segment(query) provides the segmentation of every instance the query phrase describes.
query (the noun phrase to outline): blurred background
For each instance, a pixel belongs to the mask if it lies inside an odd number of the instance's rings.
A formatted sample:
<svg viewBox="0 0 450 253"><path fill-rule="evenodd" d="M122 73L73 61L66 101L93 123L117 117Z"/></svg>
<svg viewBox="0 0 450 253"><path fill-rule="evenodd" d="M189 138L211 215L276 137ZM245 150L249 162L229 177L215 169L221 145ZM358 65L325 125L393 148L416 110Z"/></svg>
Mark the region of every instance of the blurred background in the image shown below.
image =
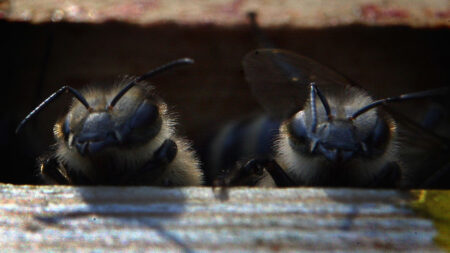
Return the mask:
<svg viewBox="0 0 450 253"><path fill-rule="evenodd" d="M42 0L38 1L12 0L0 2L0 22L2 58L3 62L0 122L0 145L3 162L0 171L0 182L20 184L36 184L36 158L49 150L53 143L52 128L56 120L65 115L71 100L70 96L63 96L27 125L19 135L13 134L17 125L34 107L64 84L78 89L90 85L108 85L125 75L139 75L157 66L180 57L191 57L197 62L193 65L173 70L150 80L156 87L157 91L178 115L178 130L198 147L211 132L230 120L244 117L262 110L252 95L243 77L241 61L246 53L258 46L250 30L246 16L248 11L255 11L264 32L280 47L310 57L343 73L365 88L376 97L385 97L449 84L450 7L447 1L383 1L379 0L319 1L258 1L252 0L188 1L163 1L149 0L121 1L115 0L102 2L83 0L61 1ZM416 112L402 105L398 107L409 114Z"/></svg>

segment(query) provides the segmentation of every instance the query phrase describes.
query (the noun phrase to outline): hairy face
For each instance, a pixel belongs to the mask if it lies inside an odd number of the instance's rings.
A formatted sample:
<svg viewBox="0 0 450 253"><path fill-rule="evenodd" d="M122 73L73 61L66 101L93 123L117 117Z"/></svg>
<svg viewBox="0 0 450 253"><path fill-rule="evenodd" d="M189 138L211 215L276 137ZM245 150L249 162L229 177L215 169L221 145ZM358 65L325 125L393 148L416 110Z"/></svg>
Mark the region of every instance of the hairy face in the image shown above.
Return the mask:
<svg viewBox="0 0 450 253"><path fill-rule="evenodd" d="M372 110L365 113L354 119L349 118L356 111L362 107L374 101L364 92L358 89L349 87L343 91L347 94L326 94L330 106L331 118L326 113L320 101L316 101L317 115L317 124L315 129L313 126L312 111L309 100L305 105L304 110L298 112L290 119L286 123L290 141L289 143L292 148L303 155L310 156L322 156L332 163L337 164L345 163L355 158L373 158L381 155L384 153L391 136L391 129L387 120L379 115L376 110Z"/></svg>
<svg viewBox="0 0 450 253"><path fill-rule="evenodd" d="M123 96L113 108L107 108L110 102L120 90L120 86L109 91L97 90L92 89L84 92L85 97L92 109L88 110L78 101L74 101L68 114L55 125L55 135L58 140L63 141L70 148L74 148L81 156L91 156L109 149L111 147L122 147L137 146L145 143L154 138L161 128L161 113L164 113L164 108L161 108L162 103L152 94L150 89L143 85L138 85L133 88Z"/></svg>

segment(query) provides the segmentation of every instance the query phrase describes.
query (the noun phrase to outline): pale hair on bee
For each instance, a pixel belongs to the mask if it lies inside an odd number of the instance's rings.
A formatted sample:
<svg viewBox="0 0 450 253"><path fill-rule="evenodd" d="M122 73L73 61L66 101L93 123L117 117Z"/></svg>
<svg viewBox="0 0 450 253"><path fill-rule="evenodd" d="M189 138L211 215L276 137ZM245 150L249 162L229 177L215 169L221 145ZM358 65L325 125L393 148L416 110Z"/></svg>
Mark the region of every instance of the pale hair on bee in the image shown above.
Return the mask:
<svg viewBox="0 0 450 253"><path fill-rule="evenodd" d="M16 131L19 132L26 122L33 117L56 98L65 92L71 92L75 97L67 114L55 123L53 131L56 141L52 152L40 159L40 174L46 183L68 184L107 185L141 185L170 186L201 185L203 181L199 161L189 142L183 138L176 135L175 126L175 117L170 113L167 105L160 97L155 94L154 88L143 80L174 67L194 63L191 59L183 58L161 66L137 78L128 78L121 81L112 88L97 88L89 87L80 92L68 86L63 87L48 98L35 109L21 122Z"/></svg>
<svg viewBox="0 0 450 253"><path fill-rule="evenodd" d="M448 179L450 175L450 140L431 129L425 129L424 125L431 125L430 121L423 124L413 121L385 105L409 100L430 99L437 101L439 97L445 97L449 95L450 87L444 87L376 100L365 90L339 73L307 57L274 47L257 26L255 13L249 15L255 36L263 48L252 51L245 56L242 63L246 79L254 96L265 110L267 115L258 118L258 125L254 119L237 125L237 130L226 132L222 129L212 143L210 152L206 154L204 164L219 164L219 168L205 168L212 181L227 186L322 186L390 188L401 187L449 188ZM249 147L258 147L253 150L243 150L242 146ZM254 141L248 136L261 136ZM265 153L257 152L265 145Z"/></svg>
<svg viewBox="0 0 450 253"><path fill-rule="evenodd" d="M358 186L362 187L366 186L386 169L389 161L395 161L398 154L397 128L393 118L384 113L373 110L367 112L349 122L348 118L359 109L375 101L363 90L348 85L339 93L323 94L329 104L332 120L339 125L330 125L329 116L320 101L315 101L317 128L335 128L323 136L307 133L313 124L314 119L310 98L305 104L302 109L287 120L283 121L280 127L280 133L274 144L276 152L275 159L291 178L300 185L323 185L327 186L340 185ZM385 132L376 133L372 132L378 128ZM378 155L370 153L379 148ZM302 126L298 126L298 122L303 122ZM368 142L368 138L376 137ZM298 134L299 130L305 133ZM316 138L316 142L311 141ZM336 172L332 170L342 170Z"/></svg>
<svg viewBox="0 0 450 253"><path fill-rule="evenodd" d="M247 54L243 61L244 71L253 93L269 114L265 120L257 119L264 126L256 126L254 121L250 121L240 126L240 130L226 132L222 130L214 142L211 159L218 157L222 159L214 162L226 170L222 177L229 177L226 181L231 185L269 186L335 186L358 187L377 187L390 188L402 186L411 172L410 168L402 157L410 149L399 136L398 125L402 121L382 106L391 103L441 96L449 93L449 88L445 87L376 100L371 97L364 89L353 85L342 76L328 68L308 58L280 49L258 49ZM253 159L250 151L241 149L246 146L256 146L246 143L252 141L249 137L256 136L273 136L258 144L272 146L274 151L259 155L257 150L253 150ZM416 136L417 141L430 133L419 131ZM280 120L278 125L268 125L269 118ZM239 161L246 159L250 161L241 166ZM218 140L224 140L221 149ZM442 168L436 167L430 170L438 171ZM232 157L232 161L223 159ZM276 133L275 137L268 132ZM233 162L235 167L229 168ZM424 155L428 150L422 150ZM235 153L230 155L224 152Z"/></svg>

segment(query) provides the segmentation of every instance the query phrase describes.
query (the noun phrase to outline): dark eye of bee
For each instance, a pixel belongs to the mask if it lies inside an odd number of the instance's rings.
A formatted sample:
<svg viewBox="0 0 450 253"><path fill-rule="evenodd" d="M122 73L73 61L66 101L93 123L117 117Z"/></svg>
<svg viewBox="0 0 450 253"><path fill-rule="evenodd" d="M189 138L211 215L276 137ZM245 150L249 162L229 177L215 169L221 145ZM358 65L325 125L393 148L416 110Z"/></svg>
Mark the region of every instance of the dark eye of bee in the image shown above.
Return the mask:
<svg viewBox="0 0 450 253"><path fill-rule="evenodd" d="M307 134L307 129L304 120L304 115L303 111L301 111L294 116L288 124L288 130L291 138L289 138L290 140L290 145L296 150L305 153L309 153L309 150Z"/></svg>
<svg viewBox="0 0 450 253"><path fill-rule="evenodd" d="M69 125L70 123L70 119L71 118L67 117L66 118L64 121L63 127L62 130L64 135L64 139L67 141L68 138L70 133L70 129Z"/></svg>
<svg viewBox="0 0 450 253"><path fill-rule="evenodd" d="M132 129L144 127L152 125L158 117L159 115L158 109L154 104L150 104L146 102L143 102L138 108L131 119L130 120L130 128Z"/></svg>
<svg viewBox="0 0 450 253"><path fill-rule="evenodd" d="M365 142L368 144L367 146L372 148L371 153L375 156L377 156L383 153L386 146L387 145L390 138L390 132L389 127L385 121L379 118L378 118L375 126L373 130L371 135L369 136Z"/></svg>
<svg viewBox="0 0 450 253"><path fill-rule="evenodd" d="M154 137L159 131L161 127L161 120L157 106L151 103L144 101L137 109L131 118L126 122L121 131L122 136L124 137L124 141L130 143L136 143L145 142L150 139Z"/></svg>

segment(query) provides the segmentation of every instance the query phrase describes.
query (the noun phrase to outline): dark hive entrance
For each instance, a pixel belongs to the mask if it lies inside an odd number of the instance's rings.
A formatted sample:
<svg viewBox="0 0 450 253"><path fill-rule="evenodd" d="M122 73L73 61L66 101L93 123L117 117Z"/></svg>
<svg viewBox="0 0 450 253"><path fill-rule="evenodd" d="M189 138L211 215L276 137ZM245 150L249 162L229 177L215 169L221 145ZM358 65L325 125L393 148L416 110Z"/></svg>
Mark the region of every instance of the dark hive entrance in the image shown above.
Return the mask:
<svg viewBox="0 0 450 253"><path fill-rule="evenodd" d="M257 46L247 26L228 28L213 26L194 26L184 27L168 24L164 25L140 26L119 23L93 24L71 24L67 23L35 25L24 23L1 22L0 27L3 33L2 40L3 59L6 64L2 69L3 85L1 113L1 144L3 163L0 175L1 182L22 184L35 183L36 157L49 149L49 145L53 144L52 126L56 120L64 114L70 101L68 97L62 98L42 113L17 136L13 132L19 121L32 109L52 92L64 85L80 88L92 83L111 84L123 75L139 75L158 65L180 57L190 57L196 60L196 65L178 69L152 79L159 93L179 116L179 131L197 144L212 130L230 120L261 109L251 95L241 71L241 60L246 53ZM332 67L359 83L377 97L384 97L448 84L450 80L449 65L449 31L445 29L413 29L405 27L377 27L348 26L343 27L320 29L299 29L286 27L266 30L267 34L281 47L307 56Z"/></svg>

